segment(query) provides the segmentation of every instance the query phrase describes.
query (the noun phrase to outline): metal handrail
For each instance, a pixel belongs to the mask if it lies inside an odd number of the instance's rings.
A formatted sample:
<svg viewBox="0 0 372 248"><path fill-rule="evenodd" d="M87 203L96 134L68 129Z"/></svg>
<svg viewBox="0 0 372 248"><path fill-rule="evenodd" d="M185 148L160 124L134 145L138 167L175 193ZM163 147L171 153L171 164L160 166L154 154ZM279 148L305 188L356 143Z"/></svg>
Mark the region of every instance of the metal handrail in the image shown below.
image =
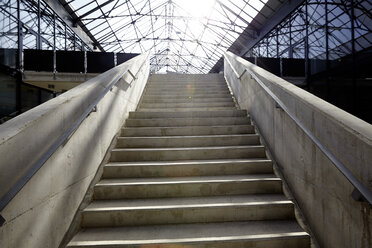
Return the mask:
<svg viewBox="0 0 372 248"><path fill-rule="evenodd" d="M32 164L30 168L12 187L5 195L1 197L0 202L0 211L2 211L17 194L24 186L33 176L45 163L54 153L61 145L65 144L89 114L95 111L97 105L102 99L117 83L124 75L128 73L134 79L128 84L131 84L133 80L137 79L138 74L147 60L149 53L148 53L144 61L139 68L136 74L134 74L128 69L125 70L117 76L115 78L111 84L100 94L72 124L49 148L36 162ZM0 213L0 227L6 222L4 218Z"/></svg>
<svg viewBox="0 0 372 248"><path fill-rule="evenodd" d="M324 154L335 166L355 188L352 194L353 199L359 201L363 199L367 201L372 206L372 192L351 172L313 133L292 113L287 107L257 76L253 71L246 67L245 67L243 72L240 74L236 71L226 55L224 56L234 73L236 77L240 80L245 73L248 72L268 95L276 102L277 106L281 108L302 130L316 145Z"/></svg>

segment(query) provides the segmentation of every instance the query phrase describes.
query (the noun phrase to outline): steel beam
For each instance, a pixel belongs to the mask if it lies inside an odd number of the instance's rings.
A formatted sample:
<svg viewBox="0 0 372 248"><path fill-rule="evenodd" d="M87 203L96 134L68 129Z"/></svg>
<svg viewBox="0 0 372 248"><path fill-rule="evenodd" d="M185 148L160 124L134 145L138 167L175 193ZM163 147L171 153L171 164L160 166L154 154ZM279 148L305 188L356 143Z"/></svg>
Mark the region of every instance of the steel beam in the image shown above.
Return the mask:
<svg viewBox="0 0 372 248"><path fill-rule="evenodd" d="M295 10L299 6L305 1L303 0L290 0L292 1L287 1L287 3L282 6L270 19L268 19L266 23L259 29L259 33L256 38L252 39L250 39L245 45L244 43L245 47L239 54L239 56L245 56L250 49L252 48L260 41L271 31L278 25Z"/></svg>
<svg viewBox="0 0 372 248"><path fill-rule="evenodd" d="M98 44L98 43L91 33L85 27L76 26L75 28L75 23L74 21L77 17L70 8L69 10L67 5L64 7L62 4L66 2L63 0L60 1L56 0L44 0L45 3L64 21L68 27L72 29L80 39L92 49L93 49L93 44ZM98 45L98 46L101 51L105 51L102 47Z"/></svg>

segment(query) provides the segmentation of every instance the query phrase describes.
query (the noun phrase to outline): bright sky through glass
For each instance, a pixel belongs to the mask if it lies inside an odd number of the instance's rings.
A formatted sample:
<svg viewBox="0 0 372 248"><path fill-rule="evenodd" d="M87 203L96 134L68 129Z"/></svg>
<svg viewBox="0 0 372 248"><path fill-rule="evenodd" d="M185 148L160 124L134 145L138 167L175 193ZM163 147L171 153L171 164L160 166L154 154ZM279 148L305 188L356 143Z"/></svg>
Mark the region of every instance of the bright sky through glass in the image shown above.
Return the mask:
<svg viewBox="0 0 372 248"><path fill-rule="evenodd" d="M111 1L103 0L84 1L80 0L73 0L68 2L76 12L78 16L104 49L109 52L117 52L140 53L150 50L152 54L151 63L151 69L156 72L203 73L208 73L222 55L226 51L263 7L267 0L146 0L115 0Z"/></svg>

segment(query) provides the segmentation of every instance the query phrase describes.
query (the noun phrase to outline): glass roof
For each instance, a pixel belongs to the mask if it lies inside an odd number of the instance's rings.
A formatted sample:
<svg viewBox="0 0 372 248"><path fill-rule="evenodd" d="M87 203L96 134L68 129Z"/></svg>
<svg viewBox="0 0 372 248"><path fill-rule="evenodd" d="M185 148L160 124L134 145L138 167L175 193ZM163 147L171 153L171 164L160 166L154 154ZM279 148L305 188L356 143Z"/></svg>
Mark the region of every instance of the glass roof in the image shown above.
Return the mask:
<svg viewBox="0 0 372 248"><path fill-rule="evenodd" d="M188 73L208 73L222 55L240 35L265 4L268 0L95 0L91 1L77 0L65 1L75 12L78 18L87 28L106 52L142 53L151 50L151 71L161 73L169 72Z"/></svg>

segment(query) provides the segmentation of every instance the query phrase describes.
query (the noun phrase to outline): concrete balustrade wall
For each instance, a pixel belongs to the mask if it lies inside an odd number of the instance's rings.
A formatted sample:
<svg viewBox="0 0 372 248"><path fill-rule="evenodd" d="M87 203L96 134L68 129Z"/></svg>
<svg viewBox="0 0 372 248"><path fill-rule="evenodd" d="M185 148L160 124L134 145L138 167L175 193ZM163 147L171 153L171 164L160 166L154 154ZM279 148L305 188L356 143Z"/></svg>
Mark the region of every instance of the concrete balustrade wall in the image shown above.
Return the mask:
<svg viewBox="0 0 372 248"><path fill-rule="evenodd" d="M113 138L119 131L130 111L135 110L139 101L149 76L149 62L147 54L142 54L110 70L35 108L7 122L0 126L0 196L4 195L11 187L43 153L52 142L56 140L85 110L113 80L128 68L135 74L138 70L138 79L133 81L132 76L127 73L120 79L118 83L97 105L97 110L89 115L65 144L61 146L7 206L1 213L6 218L6 223L0 229L0 247L8 248L15 247L20 248L25 247L58 247L62 239L69 227L78 208L108 149ZM144 66L140 68L144 61Z"/></svg>
<svg viewBox="0 0 372 248"><path fill-rule="evenodd" d="M372 174L372 125L365 122L305 91L229 52L225 54L224 74L240 107L247 110L261 132L298 203L321 248L337 248L341 247L356 248L372 247L372 219L371 208L365 203L357 202L352 199L351 194L354 188L347 180L284 111L277 107L274 101L257 83L247 72L239 80L231 68L232 66L240 76L246 67L253 71L278 97L316 136L339 159L371 190ZM230 60L231 65L225 60Z"/></svg>

